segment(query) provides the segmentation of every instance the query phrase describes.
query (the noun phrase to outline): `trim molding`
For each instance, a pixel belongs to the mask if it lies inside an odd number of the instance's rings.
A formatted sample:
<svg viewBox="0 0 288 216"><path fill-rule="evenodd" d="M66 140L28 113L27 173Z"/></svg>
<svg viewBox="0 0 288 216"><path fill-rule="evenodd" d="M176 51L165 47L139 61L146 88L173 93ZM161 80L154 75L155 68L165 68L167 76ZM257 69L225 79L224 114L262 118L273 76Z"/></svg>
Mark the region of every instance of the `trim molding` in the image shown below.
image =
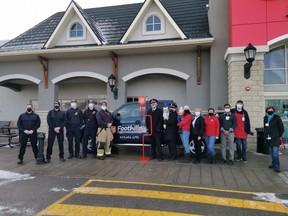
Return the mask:
<svg viewBox="0 0 288 216"><path fill-rule="evenodd" d="M27 80L39 85L41 82L41 80L32 76L23 74L11 74L9 75L1 76L0 79L0 83L7 80L16 79L22 79Z"/></svg>
<svg viewBox="0 0 288 216"><path fill-rule="evenodd" d="M108 77L105 76L94 72L80 71L76 71L78 72L72 72L61 75L51 80L52 83L55 84L61 81L69 78L80 77L89 77L94 78L100 80L104 82L108 82Z"/></svg>
<svg viewBox="0 0 288 216"><path fill-rule="evenodd" d="M165 68L147 68L149 69L145 69L137 71L136 71L127 75L122 78L123 81L126 82L134 78L145 75L152 74L163 74L175 76L185 80L188 80L190 76L190 75L187 74L179 71Z"/></svg>

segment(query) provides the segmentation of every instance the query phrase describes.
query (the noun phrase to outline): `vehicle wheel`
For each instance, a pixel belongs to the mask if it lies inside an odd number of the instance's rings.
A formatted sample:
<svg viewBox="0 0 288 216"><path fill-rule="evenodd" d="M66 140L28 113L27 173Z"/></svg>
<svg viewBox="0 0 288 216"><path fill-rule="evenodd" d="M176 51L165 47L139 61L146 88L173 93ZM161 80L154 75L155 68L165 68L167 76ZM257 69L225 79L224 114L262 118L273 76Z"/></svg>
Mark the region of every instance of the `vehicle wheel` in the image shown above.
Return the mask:
<svg viewBox="0 0 288 216"><path fill-rule="evenodd" d="M202 156L205 156L206 154L207 148L205 143L202 139L201 141L201 150ZM193 157L195 157L195 146L193 140L191 140L190 143L190 151Z"/></svg>

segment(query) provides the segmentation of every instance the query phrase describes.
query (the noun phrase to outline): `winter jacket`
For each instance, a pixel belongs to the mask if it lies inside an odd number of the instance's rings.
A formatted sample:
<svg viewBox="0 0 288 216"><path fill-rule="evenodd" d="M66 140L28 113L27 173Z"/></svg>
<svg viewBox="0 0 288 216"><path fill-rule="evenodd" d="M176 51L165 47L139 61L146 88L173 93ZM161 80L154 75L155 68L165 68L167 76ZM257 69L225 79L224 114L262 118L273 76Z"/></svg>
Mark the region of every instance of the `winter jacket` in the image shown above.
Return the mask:
<svg viewBox="0 0 288 216"><path fill-rule="evenodd" d="M150 108L147 112L147 115L151 115L152 117L152 136L161 136L162 131L163 127L163 111L161 109L157 108L153 111ZM146 117L146 126L149 132L151 131L150 124L150 118L148 117Z"/></svg>
<svg viewBox="0 0 288 216"><path fill-rule="evenodd" d="M66 124L66 121L65 112L59 110L57 111L54 109L48 112L47 118L47 122L50 130L54 130L56 127L60 127L62 131Z"/></svg>
<svg viewBox="0 0 288 216"><path fill-rule="evenodd" d="M26 113L21 114L18 119L17 124L17 126L20 132L23 133L25 129L26 130L33 130L35 133L40 126L41 122L39 115L33 112L29 114L30 113L24 112Z"/></svg>
<svg viewBox="0 0 288 216"><path fill-rule="evenodd" d="M193 119L192 122L192 131L193 135L202 136L203 136L204 132L204 118L201 116L199 116L196 120L194 126L193 125Z"/></svg>
<svg viewBox="0 0 288 216"><path fill-rule="evenodd" d="M183 117L182 121L177 124L177 126L181 126L182 127L182 131L189 131L190 133L191 124L192 120L192 116L193 115L189 114L187 115L184 117Z"/></svg>
<svg viewBox="0 0 288 216"><path fill-rule="evenodd" d="M220 123L220 127L221 131L224 130L232 132L234 132L235 129L237 125L237 120L235 115L231 113L228 114L224 113L220 115L219 119Z"/></svg>
<svg viewBox="0 0 288 216"><path fill-rule="evenodd" d="M84 111L83 119L85 124L85 127L93 128L97 128L98 126L97 117L96 119L97 110L95 109L90 110L89 107L88 109Z"/></svg>
<svg viewBox="0 0 288 216"><path fill-rule="evenodd" d="M166 124L166 127L164 135L166 141L167 140L177 140L178 133L177 118L178 115L176 111L174 112L170 112L169 114L169 118L168 120L164 120L164 124Z"/></svg>
<svg viewBox="0 0 288 216"><path fill-rule="evenodd" d="M70 108L66 113L66 117L67 123L66 125L67 129L72 128L80 127L79 128L83 125L83 114L81 110L77 108L76 109Z"/></svg>
<svg viewBox="0 0 288 216"><path fill-rule="evenodd" d="M205 116L204 121L205 128L204 131L204 135L207 136L212 136L219 137L220 130L220 126L219 119L215 116Z"/></svg>
<svg viewBox="0 0 288 216"><path fill-rule="evenodd" d="M101 109L101 110L97 112L96 116L99 127L100 128L105 128L103 129L107 128L107 124L112 123L113 123L113 120L111 112L110 113L107 109L105 110Z"/></svg>
<svg viewBox="0 0 288 216"><path fill-rule="evenodd" d="M274 115L270 121L268 123L268 119L267 115L265 116L264 117L263 124L264 122L264 138L268 145L271 146L279 146L280 144L280 137L283 135L284 131L284 127L283 123L279 115L274 114ZM269 138L267 137L271 137L271 139Z"/></svg>

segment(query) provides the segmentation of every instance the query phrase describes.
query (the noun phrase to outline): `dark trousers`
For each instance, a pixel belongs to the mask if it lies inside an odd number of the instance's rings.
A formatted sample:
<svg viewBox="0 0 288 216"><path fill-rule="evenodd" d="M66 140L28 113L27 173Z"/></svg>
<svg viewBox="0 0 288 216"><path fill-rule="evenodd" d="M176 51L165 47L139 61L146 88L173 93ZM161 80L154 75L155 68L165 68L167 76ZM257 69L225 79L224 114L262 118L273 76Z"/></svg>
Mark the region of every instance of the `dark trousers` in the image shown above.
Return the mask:
<svg viewBox="0 0 288 216"><path fill-rule="evenodd" d="M37 134L36 130L33 134L29 135L26 134L22 132L18 135L20 135L20 148L19 152L18 159L23 160L23 157L26 151L27 142L29 137L30 141L34 155L35 159L37 159L38 155L37 138Z"/></svg>
<svg viewBox="0 0 288 216"><path fill-rule="evenodd" d="M166 140L167 146L168 144L169 154L169 158L173 160L177 158L177 150L176 143L175 139L169 139L171 140Z"/></svg>
<svg viewBox="0 0 288 216"><path fill-rule="evenodd" d="M96 135L98 128L89 127L85 127L84 129L83 142L83 156L87 156L87 148L89 137L91 137L91 146L92 154L96 155Z"/></svg>
<svg viewBox="0 0 288 216"><path fill-rule="evenodd" d="M55 138L56 136L57 138L57 139L59 147L59 157L62 158L64 157L64 149L63 145L64 139L64 133L61 129L59 133L57 133L53 130L49 130L48 137L48 144L46 154L46 159L51 159L52 151L53 153L53 146Z"/></svg>
<svg viewBox="0 0 288 216"><path fill-rule="evenodd" d="M81 132L79 127L76 127L72 128L67 128L67 132L66 134L68 141L68 150L70 155L73 156L74 156L73 143L73 137L75 140L75 155L78 156L80 151L80 144Z"/></svg>
<svg viewBox="0 0 288 216"><path fill-rule="evenodd" d="M151 139L151 157L158 157L159 159L163 159L162 149L161 144L161 136L152 136L150 137Z"/></svg>
<svg viewBox="0 0 288 216"><path fill-rule="evenodd" d="M198 140L198 136L200 135L193 135L193 140L195 148L195 154L196 160L201 161L201 153L202 155L201 150L201 140Z"/></svg>

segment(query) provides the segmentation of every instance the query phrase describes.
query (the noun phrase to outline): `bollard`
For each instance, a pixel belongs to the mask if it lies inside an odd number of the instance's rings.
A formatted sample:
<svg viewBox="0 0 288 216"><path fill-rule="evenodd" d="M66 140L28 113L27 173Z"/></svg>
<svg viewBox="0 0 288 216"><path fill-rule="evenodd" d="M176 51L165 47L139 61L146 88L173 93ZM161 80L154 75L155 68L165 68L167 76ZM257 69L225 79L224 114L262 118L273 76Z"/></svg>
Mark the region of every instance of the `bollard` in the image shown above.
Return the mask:
<svg viewBox="0 0 288 216"><path fill-rule="evenodd" d="M38 149L37 164L44 164L45 162L44 151L44 147L45 133L43 132L39 132L38 134L37 132L38 144Z"/></svg>

